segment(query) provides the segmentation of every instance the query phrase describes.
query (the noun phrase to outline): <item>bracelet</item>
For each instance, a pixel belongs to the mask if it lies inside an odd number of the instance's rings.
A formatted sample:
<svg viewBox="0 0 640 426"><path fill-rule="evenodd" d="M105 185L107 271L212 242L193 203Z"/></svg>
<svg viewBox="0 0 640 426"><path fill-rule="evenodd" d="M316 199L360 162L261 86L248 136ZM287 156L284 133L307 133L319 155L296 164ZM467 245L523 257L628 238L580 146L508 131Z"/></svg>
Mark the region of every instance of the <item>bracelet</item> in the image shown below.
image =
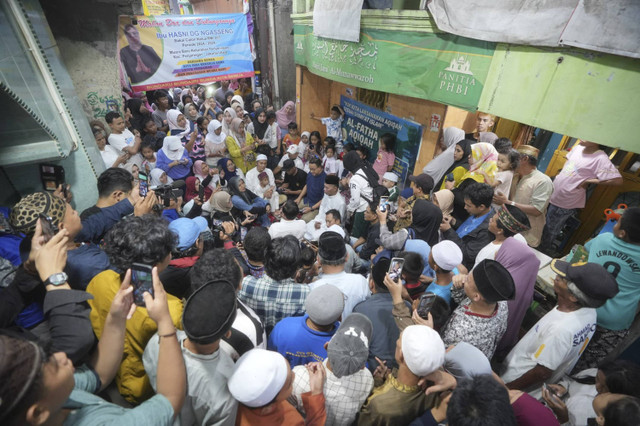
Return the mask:
<svg viewBox="0 0 640 426"><path fill-rule="evenodd" d="M163 335L159 335L160 338L167 338L172 336L176 336L177 334L177 333L174 329L174 332L167 334Z"/></svg>

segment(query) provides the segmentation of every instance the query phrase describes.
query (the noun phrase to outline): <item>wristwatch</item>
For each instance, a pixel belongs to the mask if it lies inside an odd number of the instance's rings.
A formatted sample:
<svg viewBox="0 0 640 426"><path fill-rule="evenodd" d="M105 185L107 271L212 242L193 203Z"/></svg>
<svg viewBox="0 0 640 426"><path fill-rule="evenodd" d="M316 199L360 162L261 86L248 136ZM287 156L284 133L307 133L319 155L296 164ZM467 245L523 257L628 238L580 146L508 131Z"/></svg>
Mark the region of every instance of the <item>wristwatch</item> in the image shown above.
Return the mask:
<svg viewBox="0 0 640 426"><path fill-rule="evenodd" d="M44 282L45 286L50 284L51 285L58 286L62 285L66 283L68 279L68 275L64 272L60 272L52 275L47 278Z"/></svg>
<svg viewBox="0 0 640 426"><path fill-rule="evenodd" d="M511 206L515 206L516 202L515 204L515 201L511 201L510 204Z"/></svg>

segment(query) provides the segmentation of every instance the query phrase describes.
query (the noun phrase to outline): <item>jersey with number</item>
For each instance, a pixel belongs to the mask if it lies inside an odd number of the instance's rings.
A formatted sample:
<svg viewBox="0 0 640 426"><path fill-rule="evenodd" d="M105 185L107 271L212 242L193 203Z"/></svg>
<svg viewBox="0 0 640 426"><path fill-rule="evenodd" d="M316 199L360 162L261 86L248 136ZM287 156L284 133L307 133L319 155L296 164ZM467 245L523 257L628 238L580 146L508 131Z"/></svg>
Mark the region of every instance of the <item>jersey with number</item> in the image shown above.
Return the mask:
<svg viewBox="0 0 640 426"><path fill-rule="evenodd" d="M517 379L539 364L553 371L549 383L557 383L565 373L570 372L591 339L596 328L596 310L592 308L582 308L572 312L561 312L555 307L535 324L510 352L505 360L506 370L501 377L506 384ZM536 397L540 396L540 390L538 385L535 389L521 389Z"/></svg>
<svg viewBox="0 0 640 426"><path fill-rule="evenodd" d="M640 244L628 243L616 237L611 233L603 233L585 244L589 254L588 261L599 264L612 274L616 280L619 288L618 294L607 302L601 307L597 309L598 325L610 330L621 330L628 329L631 325L635 316L636 308L640 299Z"/></svg>

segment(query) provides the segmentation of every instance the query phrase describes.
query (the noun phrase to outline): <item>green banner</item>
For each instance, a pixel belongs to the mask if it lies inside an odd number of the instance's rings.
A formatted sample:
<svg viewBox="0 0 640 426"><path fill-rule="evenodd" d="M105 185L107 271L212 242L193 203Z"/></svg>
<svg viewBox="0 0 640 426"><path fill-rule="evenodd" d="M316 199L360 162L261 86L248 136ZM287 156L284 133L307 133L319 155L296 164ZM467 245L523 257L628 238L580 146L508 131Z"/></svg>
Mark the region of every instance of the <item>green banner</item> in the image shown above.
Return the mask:
<svg viewBox="0 0 640 426"><path fill-rule="evenodd" d="M295 62L306 67L312 72L328 79L363 88L425 99L469 110L476 110L481 95L495 48L495 43L475 40L444 33L424 33L365 29L361 31L361 41L357 43L314 37L311 26L294 25L294 40Z"/></svg>

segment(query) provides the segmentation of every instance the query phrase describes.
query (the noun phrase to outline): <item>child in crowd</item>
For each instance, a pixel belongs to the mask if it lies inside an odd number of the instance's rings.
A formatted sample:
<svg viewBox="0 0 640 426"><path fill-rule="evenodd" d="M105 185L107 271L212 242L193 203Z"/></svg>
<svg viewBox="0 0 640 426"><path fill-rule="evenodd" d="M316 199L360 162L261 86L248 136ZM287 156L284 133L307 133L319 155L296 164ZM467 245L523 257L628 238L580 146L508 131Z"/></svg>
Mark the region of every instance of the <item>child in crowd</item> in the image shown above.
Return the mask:
<svg viewBox="0 0 640 426"><path fill-rule="evenodd" d="M313 158L317 158L322 159L323 147L321 136L318 131L314 131L310 133L309 139L308 154L309 159Z"/></svg>
<svg viewBox="0 0 640 426"><path fill-rule="evenodd" d="M263 139L269 146L273 154L275 151L278 147L278 142L281 138L280 131L276 119L276 113L273 111L266 111L266 118L268 126L267 130L265 132Z"/></svg>
<svg viewBox="0 0 640 426"><path fill-rule="evenodd" d="M404 258L405 261L402 270L402 278L404 282L404 286L412 300L416 300L424 293L427 285L419 280L420 277L424 268L424 261L421 254L410 252L402 252L395 255L398 257Z"/></svg>
<svg viewBox="0 0 640 426"><path fill-rule="evenodd" d="M360 145L355 149L359 156L361 160L368 162L369 154L369 150L365 147Z"/></svg>
<svg viewBox="0 0 640 426"><path fill-rule="evenodd" d="M373 167L379 177L379 183L382 184L383 175L387 172L391 171L393 167L395 159L394 151L396 142L396 137L392 134L386 133L380 138L379 145L379 150L376 158L373 163Z"/></svg>
<svg viewBox="0 0 640 426"><path fill-rule="evenodd" d="M449 304L451 304L451 289L453 285L453 276L458 273L457 266L461 264L463 258L462 251L456 243L448 240L444 240L433 246L429 255L428 262L430 267L435 273L435 280L427 287L425 291L433 293L443 298Z"/></svg>
<svg viewBox="0 0 640 426"><path fill-rule="evenodd" d="M391 172L385 172L382 177L382 185L388 189L389 193L388 198L388 202L390 207L390 212L395 212L397 209L397 202L399 195L399 190L397 186L398 177L395 173Z"/></svg>
<svg viewBox="0 0 640 426"><path fill-rule="evenodd" d="M518 167L520 155L518 151L512 148L508 148L499 153L497 163L498 171L493 182L485 181L494 188L494 193L498 193L509 194L514 174L517 167ZM494 209L498 209L499 206L493 204Z"/></svg>
<svg viewBox="0 0 640 426"><path fill-rule="evenodd" d="M143 140L152 142L152 146L154 151L158 151L162 147L163 141L166 136L166 132L159 131L155 122L152 118L150 118L144 122L143 126L143 130L145 135Z"/></svg>
<svg viewBox="0 0 640 426"><path fill-rule="evenodd" d="M344 114L343 109L338 105L334 105L331 109L330 113L330 117L319 118L315 116L313 112L310 115L311 118L321 121L324 126L325 124L327 131L327 136L330 136L334 138L336 142L336 149L338 153L342 153L343 148L342 129L342 125Z"/></svg>
<svg viewBox="0 0 640 426"><path fill-rule="evenodd" d="M291 122L288 126L288 134L284 136L281 147L281 151L285 151L289 146L294 145L298 145L301 139L298 129L297 123Z"/></svg>
<svg viewBox="0 0 640 426"><path fill-rule="evenodd" d="M269 189L273 189L273 193L270 199L266 200L271 204L271 211L274 212L274 216L279 207L279 193L275 190L275 186L270 186L269 181L269 176L266 171L259 173L258 176L260 187L256 191L256 195L262 198L265 198L264 195Z"/></svg>
<svg viewBox="0 0 640 426"><path fill-rule="evenodd" d="M298 144L298 153L304 164L306 165L308 161L308 154L309 140L310 132L306 131L302 132L300 141Z"/></svg>
<svg viewBox="0 0 640 426"><path fill-rule="evenodd" d="M342 161L336 158L336 149L334 145L329 145L325 151L326 153L323 159L323 167L326 175L332 175L341 176L343 170L343 166Z"/></svg>
<svg viewBox="0 0 640 426"><path fill-rule="evenodd" d="M149 175L151 171L156 167L156 163L157 161L154 149L152 142L145 139L141 145L141 151L143 158L142 164L142 168L144 169L146 174Z"/></svg>

